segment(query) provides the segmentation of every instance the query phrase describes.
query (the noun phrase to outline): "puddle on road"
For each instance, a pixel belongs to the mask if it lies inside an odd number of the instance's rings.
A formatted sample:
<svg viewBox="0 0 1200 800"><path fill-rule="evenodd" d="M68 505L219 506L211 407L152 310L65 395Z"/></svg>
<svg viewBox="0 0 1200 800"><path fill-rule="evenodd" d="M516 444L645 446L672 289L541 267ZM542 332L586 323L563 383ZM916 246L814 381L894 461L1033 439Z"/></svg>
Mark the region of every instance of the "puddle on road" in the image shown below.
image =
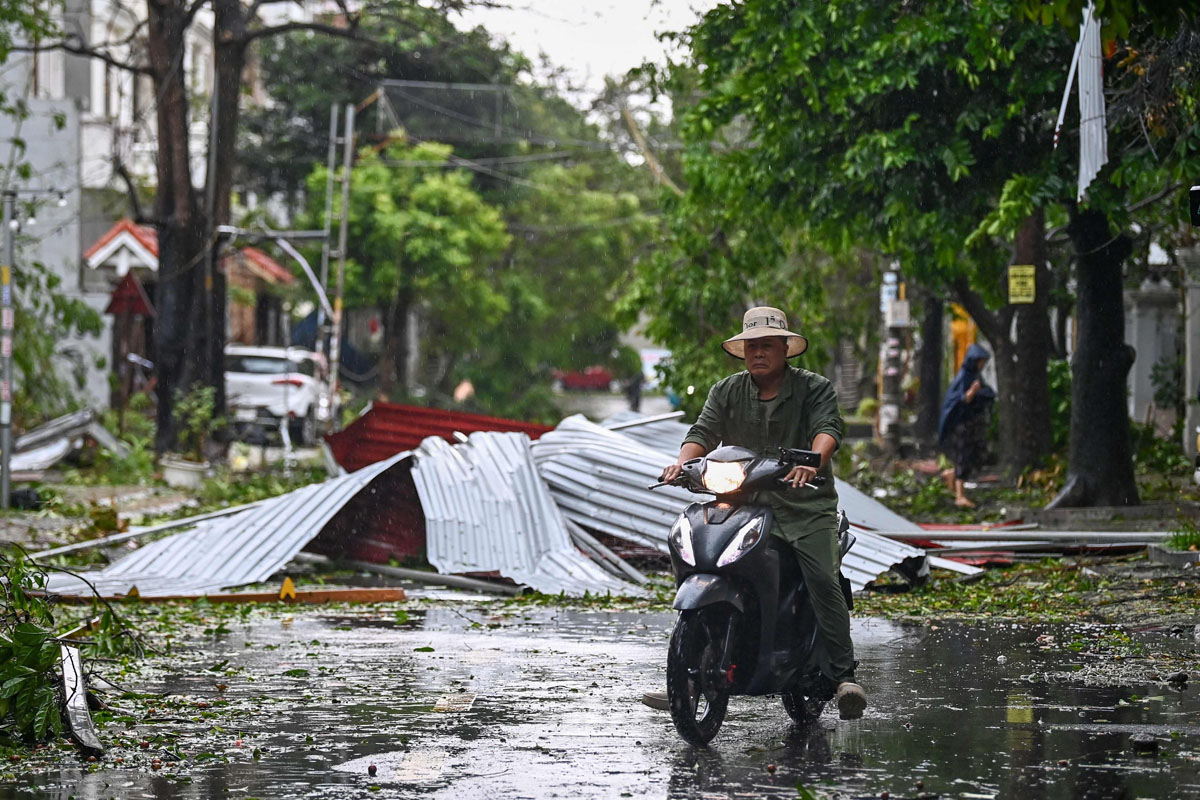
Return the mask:
<svg viewBox="0 0 1200 800"><path fill-rule="evenodd" d="M0 797L290 798L631 797L660 798L795 797L797 783L829 796L861 797L934 795L967 798L1156 798L1200 796L1200 699L1191 688L1179 693L1162 683L1141 681L1117 688L1076 681L1099 656L1088 654L1096 629L999 625L926 627L857 620L853 631L871 706L862 721L842 723L828 710L817 727L803 731L790 725L777 698L734 698L724 728L709 750L694 750L678 740L667 715L638 704L641 692L660 688L672 614L529 609L514 617L493 617L487 608L464 606L413 611L401 625L390 615L333 616L310 610L287 621L256 621L205 647L190 667L137 688L213 698L214 664L224 664L220 695L230 710L216 720L179 714L128 732L114 723L104 733L133 739L175 732L170 753L184 752L188 761L153 771L144 752L125 751L126 763L96 770L66 769L0 782ZM1149 633L1158 645L1195 658L1195 643ZM1138 756L1129 740L1136 735L1152 736L1158 755Z"/></svg>

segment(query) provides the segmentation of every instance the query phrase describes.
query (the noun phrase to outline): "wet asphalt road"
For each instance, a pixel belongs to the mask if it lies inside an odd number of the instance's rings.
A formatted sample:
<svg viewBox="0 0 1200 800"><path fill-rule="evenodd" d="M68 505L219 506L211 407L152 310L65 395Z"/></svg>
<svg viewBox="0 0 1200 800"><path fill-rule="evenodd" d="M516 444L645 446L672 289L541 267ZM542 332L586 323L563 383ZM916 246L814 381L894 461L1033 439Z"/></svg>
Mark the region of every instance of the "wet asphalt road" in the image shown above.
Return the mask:
<svg viewBox="0 0 1200 800"><path fill-rule="evenodd" d="M1156 684L1097 689L1028 678L1045 670L1072 669L1067 655L1040 650L1035 638L1047 628L904 626L856 619L853 632L871 704L863 721L842 722L828 709L817 728L795 730L776 698L734 698L722 733L707 750L696 750L679 741L667 715L636 702L643 691L660 688L671 614L530 608L513 617L491 617L488 610L466 603L414 613L401 625L389 613L347 616L317 609L246 624L171 663L171 670L137 688L212 698L214 661L234 670L222 695L246 711L235 729L207 721L165 720L190 756L189 782L170 779L133 753L123 766L91 772L74 767L0 783L0 797L97 798L556 798L656 798L797 797L798 782L821 797L916 797L923 791L946 798L1183 798L1200 796L1200 699ZM1158 757L1138 757L1127 744L1133 733L1153 733L1162 745ZM136 736L152 736L154 725L140 725Z"/></svg>

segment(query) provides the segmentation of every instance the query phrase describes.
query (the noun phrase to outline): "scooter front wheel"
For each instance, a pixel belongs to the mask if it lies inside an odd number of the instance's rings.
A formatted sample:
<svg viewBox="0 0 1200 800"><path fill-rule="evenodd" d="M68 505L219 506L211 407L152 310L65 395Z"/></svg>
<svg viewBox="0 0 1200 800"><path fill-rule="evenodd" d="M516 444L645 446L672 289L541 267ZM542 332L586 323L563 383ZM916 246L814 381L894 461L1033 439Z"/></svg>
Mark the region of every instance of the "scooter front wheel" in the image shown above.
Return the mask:
<svg viewBox="0 0 1200 800"><path fill-rule="evenodd" d="M705 746L717 735L726 713L729 691L725 677L720 670L726 633L730 620L728 607L717 605L682 612L672 633L667 663L667 693L672 719L679 734L692 745Z"/></svg>

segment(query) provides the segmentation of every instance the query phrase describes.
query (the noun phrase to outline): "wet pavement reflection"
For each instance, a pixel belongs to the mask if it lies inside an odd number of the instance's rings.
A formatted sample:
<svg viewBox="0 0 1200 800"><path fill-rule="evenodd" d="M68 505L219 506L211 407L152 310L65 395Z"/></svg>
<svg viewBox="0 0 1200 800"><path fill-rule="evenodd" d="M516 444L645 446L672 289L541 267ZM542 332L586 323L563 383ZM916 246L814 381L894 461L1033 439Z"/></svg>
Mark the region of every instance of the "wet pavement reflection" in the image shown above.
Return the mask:
<svg viewBox="0 0 1200 800"><path fill-rule="evenodd" d="M972 798L1156 798L1200 796L1200 699L1160 683L1097 688L1044 675L1069 675L1083 659L1068 649L1044 649L1048 636L1070 639L1074 629L1018 626L907 626L875 620L854 621L860 678L872 700L863 720L842 723L831 709L809 730L792 727L777 698L733 698L723 731L708 750L691 749L677 737L667 714L639 704L641 692L660 689L672 613L596 612L537 608L495 618L487 608L457 605L414 612L401 624L389 614L370 616L314 611L239 626L157 681L136 688L199 697L214 696L213 662L232 668L221 695L244 710L236 726L180 717L137 727L136 736L150 736L157 725L179 732L186 767L155 770L136 758L92 772L73 768L0 783L0 797L97 798L627 797L660 798L796 797L798 783L820 797L934 796ZM1152 736L1158 753L1148 756L1133 752L1131 736ZM1174 646L1195 651L1191 639Z"/></svg>

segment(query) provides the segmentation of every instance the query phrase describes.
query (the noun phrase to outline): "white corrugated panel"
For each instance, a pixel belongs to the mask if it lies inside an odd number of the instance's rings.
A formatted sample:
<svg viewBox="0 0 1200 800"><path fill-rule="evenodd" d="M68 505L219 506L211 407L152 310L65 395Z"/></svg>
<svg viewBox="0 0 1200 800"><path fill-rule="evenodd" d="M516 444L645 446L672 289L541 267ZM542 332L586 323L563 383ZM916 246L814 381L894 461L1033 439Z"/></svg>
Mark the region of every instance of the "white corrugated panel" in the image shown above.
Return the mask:
<svg viewBox="0 0 1200 800"><path fill-rule="evenodd" d="M102 570L83 574L84 579L52 572L47 590L60 594L90 594L92 584L101 595L127 594L135 585L141 596L214 593L226 588L264 581L288 563L330 520L352 498L385 472L411 456L407 452L347 475L305 487L267 501L242 513L200 523L195 527L148 544Z"/></svg>
<svg viewBox="0 0 1200 800"><path fill-rule="evenodd" d="M589 592L638 593L643 590L612 576L581 553L572 542L561 515L531 459L529 438L523 433L480 432L472 434L466 444L452 446L436 436L424 440L416 452L416 462L412 472L425 515L427 556L431 564L444 573L495 571L519 583L544 592L578 596Z"/></svg>
<svg viewBox="0 0 1200 800"><path fill-rule="evenodd" d="M1080 51L1078 66L1080 123L1080 162L1077 199L1082 200L1087 188L1108 160L1105 101L1103 91L1103 56L1100 32L1101 23L1095 12L1094 6L1090 3L1084 13L1084 23L1081 30Z"/></svg>
<svg viewBox="0 0 1200 800"><path fill-rule="evenodd" d="M563 514L587 528L668 552L665 539L671 524L689 503L707 499L673 486L651 491L645 487L656 482L664 466L673 462L689 426L669 420L622 428L619 432L608 430L577 415L564 420L555 430L543 435L533 446L534 459ZM851 521L858 541L843 561L843 572L857 591L894 565L925 557L925 551L873 532L920 532L921 528L839 479L837 486L840 504ZM627 422L635 417L622 413L608 422Z"/></svg>
<svg viewBox="0 0 1200 800"><path fill-rule="evenodd" d="M533 458L554 499L564 515L587 528L667 553L666 536L670 527L684 508L699 497L677 487L665 487L652 491L646 487L657 482L663 468L675 458L645 445L623 432L612 431L590 422L580 414L562 421L555 430L542 435L532 448Z"/></svg>

